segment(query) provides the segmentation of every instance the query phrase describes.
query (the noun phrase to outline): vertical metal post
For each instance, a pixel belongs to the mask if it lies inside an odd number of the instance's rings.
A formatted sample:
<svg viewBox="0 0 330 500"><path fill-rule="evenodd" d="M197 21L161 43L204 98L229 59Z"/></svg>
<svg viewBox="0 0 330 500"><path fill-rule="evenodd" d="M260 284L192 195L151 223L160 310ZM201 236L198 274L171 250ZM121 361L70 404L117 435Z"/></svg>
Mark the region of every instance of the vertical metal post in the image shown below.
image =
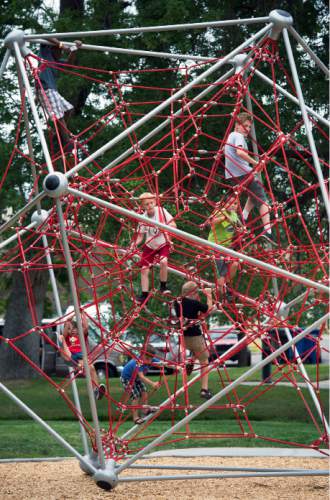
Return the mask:
<svg viewBox="0 0 330 500"><path fill-rule="evenodd" d="M309 143L313 159L314 164L319 182L321 191L329 221L330 219L330 206L327 192L325 183L314 140L309 119L307 114L306 107L302 91L290 42L288 32L285 27L283 30L283 36L291 70L300 106L304 123L305 125L307 138Z"/></svg>
<svg viewBox="0 0 330 500"><path fill-rule="evenodd" d="M329 77L329 70L326 66L319 58L303 39L292 26L289 26L289 30L291 34L295 37L298 42L310 56L312 59L317 65L323 71L327 77L328 79Z"/></svg>
<svg viewBox="0 0 330 500"><path fill-rule="evenodd" d="M0 67L0 79L2 78L3 74L6 69L9 58L11 54L9 49L6 50L6 51Z"/></svg>
<svg viewBox="0 0 330 500"><path fill-rule="evenodd" d="M22 80L22 76L19 70L18 64L16 61L19 86L20 90L21 100L23 107L24 118L29 154L32 160L32 175L35 182L36 194L38 194L38 186L36 181L37 177L34 161L34 153L31 136L29 120L24 95L24 89ZM47 236L43 233L42 238L43 245L45 252L46 261L48 265L48 270L55 304L55 308L58 316L62 316L63 314L56 280L48 244ZM72 367L69 367L69 374L72 385L73 396L76 408L80 414L82 413L76 381ZM81 422L79 421L80 430L84 451L87 456L89 450L86 432ZM37 207L38 214L41 214L41 206L39 201Z"/></svg>
<svg viewBox="0 0 330 500"><path fill-rule="evenodd" d="M54 170L48 148L42 128L37 109L34 99L33 93L30 85L28 77L23 61L18 43L14 41L13 45L18 66L23 80L27 95L31 108L35 123L36 127L41 143L42 148L47 166L49 173L53 172Z"/></svg>
<svg viewBox="0 0 330 500"><path fill-rule="evenodd" d="M69 281L77 323L78 332L82 351L84 371L85 372L87 388L94 427L96 443L97 447L100 466L103 470L105 467L105 462L103 450L97 411L95 399L92 384L90 370L88 362L88 355L83 330L79 302L74 276L70 251L68 243L62 208L61 201L56 198L56 205L59 221L63 248Z"/></svg>

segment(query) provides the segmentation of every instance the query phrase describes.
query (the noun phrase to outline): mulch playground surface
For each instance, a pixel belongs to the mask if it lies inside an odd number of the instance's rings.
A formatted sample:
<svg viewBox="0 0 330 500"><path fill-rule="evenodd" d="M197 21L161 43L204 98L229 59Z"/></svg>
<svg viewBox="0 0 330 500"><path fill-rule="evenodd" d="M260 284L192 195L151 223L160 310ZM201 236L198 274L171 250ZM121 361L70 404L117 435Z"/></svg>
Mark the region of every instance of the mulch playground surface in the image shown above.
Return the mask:
<svg viewBox="0 0 330 500"><path fill-rule="evenodd" d="M0 500L96 500L108 498L118 500L137 499L150 500L159 499L180 500L185 499L266 500L292 499L296 500L329 499L329 483L327 477L285 477L267 478L203 479L172 481L166 481L119 483L115 489L109 492L99 489L91 477L82 472L77 461L69 459L55 462L39 462L5 463L0 464ZM242 467L279 468L328 469L329 461L321 458L255 457L234 458L212 457L184 458L163 457L144 460L140 463L144 464L181 465L206 465ZM121 473L130 476L184 474L188 471L168 471L135 469Z"/></svg>

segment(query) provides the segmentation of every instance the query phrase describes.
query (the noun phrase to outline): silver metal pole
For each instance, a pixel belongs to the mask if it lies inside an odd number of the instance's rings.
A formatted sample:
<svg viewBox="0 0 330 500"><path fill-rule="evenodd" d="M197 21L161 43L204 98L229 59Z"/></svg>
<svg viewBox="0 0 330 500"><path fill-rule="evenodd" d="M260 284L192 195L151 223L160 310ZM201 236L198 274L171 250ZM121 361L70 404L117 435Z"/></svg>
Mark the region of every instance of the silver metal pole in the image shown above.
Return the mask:
<svg viewBox="0 0 330 500"><path fill-rule="evenodd" d="M289 302L285 305L285 310L287 311L293 306L297 303L298 303L303 300L304 300L305 296L307 296L311 291L308 290L299 295L294 299Z"/></svg>
<svg viewBox="0 0 330 500"><path fill-rule="evenodd" d="M10 50L8 48L6 51L0 67L0 80L3 76L3 74L6 69L9 58L11 54Z"/></svg>
<svg viewBox="0 0 330 500"><path fill-rule="evenodd" d="M67 178L71 176L83 166L87 165L93 160L105 152L144 124L173 102L177 100L188 91L196 85L228 62L231 58L264 34L271 28L271 24L269 24L244 42L225 57L213 65L189 83L183 87L144 116L115 137L74 167L68 172L65 174Z"/></svg>
<svg viewBox="0 0 330 500"><path fill-rule="evenodd" d="M26 413L34 420L40 425L51 435L65 448L87 467L87 468L93 475L97 470L77 451L53 429L41 418L32 410L24 403L18 398L5 386L0 382L0 389L13 401Z"/></svg>
<svg viewBox="0 0 330 500"><path fill-rule="evenodd" d="M86 346L83 330L78 296L76 288L72 264L71 255L68 243L62 208L61 201L56 198L56 205L59 221L64 254L72 297L77 323L78 332L82 351L84 370L86 378L86 383L94 426L95 436L100 466L103 470L105 467L105 462L102 443L95 399L93 390Z"/></svg>
<svg viewBox="0 0 330 500"><path fill-rule="evenodd" d="M185 232L176 228L166 225L156 221L151 221L150 219L125 208L115 205L106 201L69 187L67 191L76 196L87 200L126 216L153 226L158 227L168 233L198 244L204 247L210 248L231 256L254 265L259 268L275 273L281 276L302 284L306 286L318 289L329 294L330 292L329 288L324 285L300 276L273 265L261 261L223 246L210 242L199 237Z"/></svg>
<svg viewBox="0 0 330 500"><path fill-rule="evenodd" d="M212 88L228 78L233 74L234 70L232 69L227 72L221 77L195 97L193 101L190 101L183 109L190 109L195 103L201 99L210 92ZM132 146L123 153L100 171L100 172L93 177L93 180L104 174L103 173L119 163L130 155L130 154L135 152L135 148ZM140 147L141 146L164 128L170 123L170 119L168 118L155 128L151 131L143 138L138 141ZM183 111L180 109L174 113L174 117L178 116Z"/></svg>
<svg viewBox="0 0 330 500"><path fill-rule="evenodd" d="M178 423L171 427L160 436L155 439L123 464L117 468L118 473L127 468L142 456L144 455L169 436L175 432L184 425L194 419L198 415L221 399L224 396L234 389L247 379L250 376L284 352L290 347L304 338L312 330L328 320L330 317L330 313L328 313L308 327L294 338L286 343L264 359L248 370L234 381L220 391L210 399L203 403L180 421Z"/></svg>
<svg viewBox="0 0 330 500"><path fill-rule="evenodd" d="M36 194L38 194L38 188L36 172L34 164L34 154L30 131L30 127L26 105L24 98L24 89L22 80L22 76L18 67L18 78L21 97L21 100L23 104L24 119L29 153L32 160L32 174L35 182L36 190ZM55 309L58 316L62 316L62 309L56 281L51 257L48 244L47 236L43 233L42 238L50 278L54 301L55 301ZM73 396L76 408L79 414L82 414L78 390L76 381L72 367L69 367L69 374L72 385ZM84 450L86 455L88 455L89 450L86 431L80 420L79 421L80 432ZM37 202L37 209L39 214L41 215L41 204ZM36 225L35 222L31 224Z"/></svg>
<svg viewBox="0 0 330 500"><path fill-rule="evenodd" d="M320 189L322 194L325 206L328 216L328 220L330 220L330 206L328 196L324 179L318 156L318 155L306 110L304 99L294 59L290 42L288 32L285 27L283 30L283 36L290 66L296 90L302 114L306 130L307 137L310 147L313 159L314 164L320 185Z"/></svg>
<svg viewBox="0 0 330 500"><path fill-rule="evenodd" d="M329 79L329 70L327 67L319 58L315 53L308 45L295 29L291 26L288 27L288 28L291 34L295 37L298 42L310 56L312 59L319 67L325 74Z"/></svg>
<svg viewBox="0 0 330 500"><path fill-rule="evenodd" d="M219 21L213 21L197 23L180 24L172 25L154 26L130 28L92 31L69 32L63 33L59 32L55 33L46 33L30 35L25 35L24 38L27 41L39 38L48 38L52 37L61 38L83 37L112 35L119 35L142 33L153 32L186 30L190 29L215 28L220 28L235 25L244 25L269 22L269 17L239 19Z"/></svg>
<svg viewBox="0 0 330 500"><path fill-rule="evenodd" d="M217 57L196 56L188 54L182 54L162 52L140 50L134 49L129 49L117 47L107 46L103 46L87 44L82 44L79 48L80 51L82 49L89 50L110 53L116 53L120 54L137 56L148 57L153 57L171 59L177 60L180 59L185 59L197 61L203 61L208 62L212 60L217 59ZM69 47L74 46L75 48L75 44L67 41L65 45ZM41 43L52 45L50 42L45 41L41 41Z"/></svg>
<svg viewBox="0 0 330 500"><path fill-rule="evenodd" d="M258 472L304 472L304 469L300 468L298 469L294 469L268 468L241 467L232 467L212 466L178 465L143 465L131 465L129 468L130 470L135 469L145 469L178 470L202 470L225 471L235 471Z"/></svg>
<svg viewBox="0 0 330 500"><path fill-rule="evenodd" d="M299 100L294 96L282 87L276 83L257 69L255 69L254 74L258 76L264 81L273 87L275 85L276 89L283 95L289 99L294 103L299 105ZM314 117L328 127L330 126L330 121L323 117L311 108L308 106L306 106L306 109L310 115L314 116Z"/></svg>
<svg viewBox="0 0 330 500"><path fill-rule="evenodd" d="M33 93L29 81L25 67L23 63L23 59L17 42L13 42L14 49L17 63L23 80L28 99L30 104L36 127L36 128L41 144L47 167L49 172L53 172L54 170L46 141L44 135L39 117L37 108L35 103Z"/></svg>
<svg viewBox="0 0 330 500"><path fill-rule="evenodd" d="M12 242L18 238L18 236L22 236L27 233L30 229L32 229L36 226L36 222L33 222L29 224L26 228L19 231L7 239L1 242L0 245L0 250L4 248Z"/></svg>
<svg viewBox="0 0 330 500"><path fill-rule="evenodd" d="M181 474L175 475L141 476L133 477L129 476L119 477L118 480L119 483L141 481L157 481L176 480L209 479L227 479L255 477L284 477L307 476L328 476L330 471L321 469L319 470L307 470L302 472L298 471L269 472L255 473L252 472L243 474Z"/></svg>
<svg viewBox="0 0 330 500"><path fill-rule="evenodd" d="M21 217L24 215L42 200L46 195L44 192L41 192L30 201L20 210L6 222L1 226L0 227L0 234L12 226L14 222L15 222Z"/></svg>

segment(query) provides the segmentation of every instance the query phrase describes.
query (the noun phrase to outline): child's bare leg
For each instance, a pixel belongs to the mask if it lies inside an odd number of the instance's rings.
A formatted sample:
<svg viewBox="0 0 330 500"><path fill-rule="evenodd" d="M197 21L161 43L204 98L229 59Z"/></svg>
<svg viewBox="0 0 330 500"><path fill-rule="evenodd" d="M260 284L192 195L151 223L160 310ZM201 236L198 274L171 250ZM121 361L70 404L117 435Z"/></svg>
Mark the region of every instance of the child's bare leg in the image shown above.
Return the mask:
<svg viewBox="0 0 330 500"><path fill-rule="evenodd" d="M142 405L147 405L148 403L148 393L145 391L143 391L140 399ZM145 415L147 412L145 409L144 411Z"/></svg>
<svg viewBox="0 0 330 500"><path fill-rule="evenodd" d="M247 220L250 213L254 206L254 204L253 199L249 196L246 202L245 206L243 210L243 216L244 222Z"/></svg>
<svg viewBox="0 0 330 500"><path fill-rule="evenodd" d="M220 293L220 297L223 297L224 292L225 276L222 276L218 278L217 283L218 289Z"/></svg>
<svg viewBox="0 0 330 500"><path fill-rule="evenodd" d="M141 271L141 286L142 292L148 292L149 290L149 269L148 267L144 267Z"/></svg>
<svg viewBox="0 0 330 500"><path fill-rule="evenodd" d="M165 257L163 257L160 261L160 281L163 282L167 282L168 274L168 259Z"/></svg>
<svg viewBox="0 0 330 500"><path fill-rule="evenodd" d="M230 265L229 278L231 284L236 274L238 267L238 262L232 262L231 267Z"/></svg>
<svg viewBox="0 0 330 500"><path fill-rule="evenodd" d="M90 370L91 378L94 385L97 386L99 385L99 381L95 368L93 364L90 364L89 366Z"/></svg>
<svg viewBox="0 0 330 500"><path fill-rule="evenodd" d="M138 409L137 408L133 408L132 411L132 415L134 423L139 417ZM136 407L139 403L139 399L132 399L132 406Z"/></svg>
<svg viewBox="0 0 330 500"><path fill-rule="evenodd" d="M261 217L265 231L269 233L271 232L270 219L269 208L267 204L263 203L259 208L259 213Z"/></svg>

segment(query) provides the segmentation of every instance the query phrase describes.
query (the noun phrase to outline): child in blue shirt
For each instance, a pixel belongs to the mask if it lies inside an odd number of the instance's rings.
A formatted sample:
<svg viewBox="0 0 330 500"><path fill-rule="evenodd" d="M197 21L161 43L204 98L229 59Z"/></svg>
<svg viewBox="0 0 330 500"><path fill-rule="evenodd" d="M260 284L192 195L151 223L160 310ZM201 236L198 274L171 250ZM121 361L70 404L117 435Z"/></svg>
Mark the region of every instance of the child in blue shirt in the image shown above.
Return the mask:
<svg viewBox="0 0 330 500"><path fill-rule="evenodd" d="M124 366L121 376L121 380L126 392L126 399L131 398L133 407L132 414L134 423L138 425L142 424L144 422L144 418L139 416L138 405L143 405L147 406L148 401L147 389L145 383L156 389L160 388L161 382L154 382L146 376L149 369L150 364L154 362L159 363L158 359L153 357L155 352L149 348L149 351L142 355L142 365L138 366L138 360L132 359ZM150 406L144 414L145 416L156 410Z"/></svg>

